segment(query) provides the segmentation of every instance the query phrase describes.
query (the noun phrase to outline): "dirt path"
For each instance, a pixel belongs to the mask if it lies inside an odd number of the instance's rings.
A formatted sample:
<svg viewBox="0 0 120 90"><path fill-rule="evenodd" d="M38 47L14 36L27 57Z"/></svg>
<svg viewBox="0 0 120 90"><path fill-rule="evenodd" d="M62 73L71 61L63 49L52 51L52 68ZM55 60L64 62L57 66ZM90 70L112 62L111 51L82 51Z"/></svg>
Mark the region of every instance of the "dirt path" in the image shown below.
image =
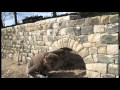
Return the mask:
<svg viewBox="0 0 120 90"><path fill-rule="evenodd" d="M26 73L25 75L26 68L26 64L17 65L13 60L8 60L4 59L3 61L2 59L2 76L1 74L2 78L27 78Z"/></svg>

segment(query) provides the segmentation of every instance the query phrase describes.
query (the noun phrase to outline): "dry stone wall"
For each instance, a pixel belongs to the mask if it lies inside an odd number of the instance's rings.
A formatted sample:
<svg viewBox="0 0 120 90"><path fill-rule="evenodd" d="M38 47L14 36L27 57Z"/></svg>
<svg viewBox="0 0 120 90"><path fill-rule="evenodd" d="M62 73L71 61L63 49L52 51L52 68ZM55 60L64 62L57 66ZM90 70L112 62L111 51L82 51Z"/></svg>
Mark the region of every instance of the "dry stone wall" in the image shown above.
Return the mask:
<svg viewBox="0 0 120 90"><path fill-rule="evenodd" d="M3 28L1 30L2 35L1 36L1 52L2 58L16 59L16 56L19 51L19 60L23 61L30 60L33 55L37 54L37 53L50 51L58 49L62 47L68 47L72 49L78 53L83 59L86 64L86 71L87 77L92 78L118 78L119 74L119 59L120 61L119 52L118 36L119 30L119 21L118 23L119 18L118 15L112 15L98 16L94 17L82 18L80 20L79 16L72 15L68 16L67 16L49 19L35 22L36 23L31 23L19 25L11 27Z"/></svg>

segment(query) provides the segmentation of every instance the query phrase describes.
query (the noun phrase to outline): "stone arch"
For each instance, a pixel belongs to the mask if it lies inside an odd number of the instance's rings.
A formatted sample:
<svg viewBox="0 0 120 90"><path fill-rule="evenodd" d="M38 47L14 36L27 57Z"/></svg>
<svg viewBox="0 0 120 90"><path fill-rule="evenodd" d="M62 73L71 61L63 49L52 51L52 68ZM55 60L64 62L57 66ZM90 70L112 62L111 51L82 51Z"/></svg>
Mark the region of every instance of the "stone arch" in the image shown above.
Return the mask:
<svg viewBox="0 0 120 90"><path fill-rule="evenodd" d="M49 46L49 51L51 51L66 47L72 49L73 50L81 56L86 64L90 63L94 63L93 56L89 54L89 48L83 46L80 42L69 37L66 37L59 39L54 42L50 48Z"/></svg>

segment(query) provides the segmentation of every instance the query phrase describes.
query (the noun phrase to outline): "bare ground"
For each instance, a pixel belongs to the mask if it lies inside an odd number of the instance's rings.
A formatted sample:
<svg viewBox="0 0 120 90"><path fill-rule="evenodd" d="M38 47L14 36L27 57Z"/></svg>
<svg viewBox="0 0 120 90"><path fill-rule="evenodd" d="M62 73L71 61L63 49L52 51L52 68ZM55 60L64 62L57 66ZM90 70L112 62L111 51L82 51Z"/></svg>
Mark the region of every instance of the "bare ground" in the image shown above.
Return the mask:
<svg viewBox="0 0 120 90"><path fill-rule="evenodd" d="M22 63L20 64L22 65L17 65L13 60L3 59L2 62L2 69L1 74L2 78L28 78L26 75L26 64ZM58 71L53 71L49 72L49 78L86 78L85 75L85 73L86 75L85 70L60 70Z"/></svg>

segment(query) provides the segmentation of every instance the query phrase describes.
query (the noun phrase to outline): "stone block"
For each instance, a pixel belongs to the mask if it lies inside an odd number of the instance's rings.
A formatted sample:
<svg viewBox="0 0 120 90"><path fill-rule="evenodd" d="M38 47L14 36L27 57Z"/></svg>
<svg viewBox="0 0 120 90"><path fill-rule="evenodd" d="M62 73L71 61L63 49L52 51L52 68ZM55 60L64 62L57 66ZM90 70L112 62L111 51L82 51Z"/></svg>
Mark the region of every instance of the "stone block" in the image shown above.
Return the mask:
<svg viewBox="0 0 120 90"><path fill-rule="evenodd" d="M106 44L117 44L118 42L118 36L108 35L102 35L101 37L101 41L100 39L101 43Z"/></svg>
<svg viewBox="0 0 120 90"><path fill-rule="evenodd" d="M82 19L78 19L76 22L77 25L81 26L85 25L85 19L84 18Z"/></svg>
<svg viewBox="0 0 120 90"><path fill-rule="evenodd" d="M110 15L109 18L109 22L112 23L118 23L119 21L119 15L117 14L115 15Z"/></svg>
<svg viewBox="0 0 120 90"><path fill-rule="evenodd" d="M88 42L91 42L89 43L94 42L100 42L101 36L101 34L91 34L89 35L88 36Z"/></svg>
<svg viewBox="0 0 120 90"><path fill-rule="evenodd" d="M81 43L85 43L88 42L88 36L86 35L80 35L80 41Z"/></svg>
<svg viewBox="0 0 120 90"><path fill-rule="evenodd" d="M88 78L100 78L100 73L92 71L87 70L86 73Z"/></svg>
<svg viewBox="0 0 120 90"><path fill-rule="evenodd" d="M74 28L62 28L59 32L60 35L75 35L75 33L73 29Z"/></svg>
<svg viewBox="0 0 120 90"><path fill-rule="evenodd" d="M109 74L113 74L118 76L119 74L119 65L113 64L109 64L108 67L108 72Z"/></svg>
<svg viewBox="0 0 120 90"><path fill-rule="evenodd" d="M92 47L90 48L89 49L89 54L97 54L97 47Z"/></svg>
<svg viewBox="0 0 120 90"><path fill-rule="evenodd" d="M105 74L107 73L107 64L99 63L94 63L92 64L86 64L86 69L88 70L97 72Z"/></svg>
<svg viewBox="0 0 120 90"><path fill-rule="evenodd" d="M109 16L107 15L103 15L105 16L101 16L100 24L104 25L109 23Z"/></svg>
<svg viewBox="0 0 120 90"><path fill-rule="evenodd" d="M78 54L83 58L89 55L89 49L87 48L85 48L81 50Z"/></svg>
<svg viewBox="0 0 120 90"><path fill-rule="evenodd" d="M94 25L94 33L104 33L105 31L105 26L103 25Z"/></svg>
<svg viewBox="0 0 120 90"><path fill-rule="evenodd" d="M97 55L93 55L94 61L98 63L113 63L114 61L114 56L108 55L96 54Z"/></svg>
<svg viewBox="0 0 120 90"><path fill-rule="evenodd" d="M93 32L93 26L91 25L89 26L83 26L81 29L81 34L83 35L92 34Z"/></svg>
<svg viewBox="0 0 120 90"><path fill-rule="evenodd" d="M107 54L107 48L105 47L98 47L98 54Z"/></svg>
<svg viewBox="0 0 120 90"><path fill-rule="evenodd" d="M116 44L112 44L114 45L107 45L107 54L118 54L119 52L119 46Z"/></svg>
<svg viewBox="0 0 120 90"><path fill-rule="evenodd" d="M84 47L80 44L76 47L76 51L75 49L76 52L80 52Z"/></svg>
<svg viewBox="0 0 120 90"><path fill-rule="evenodd" d="M85 63L88 63L86 64L90 63L94 63L94 61L92 55L88 55L90 56L87 56L83 59Z"/></svg>
<svg viewBox="0 0 120 90"><path fill-rule="evenodd" d="M110 34L115 33L117 33L119 29L119 26L118 25L120 24L116 23L114 24L109 24L105 25L105 32Z"/></svg>

